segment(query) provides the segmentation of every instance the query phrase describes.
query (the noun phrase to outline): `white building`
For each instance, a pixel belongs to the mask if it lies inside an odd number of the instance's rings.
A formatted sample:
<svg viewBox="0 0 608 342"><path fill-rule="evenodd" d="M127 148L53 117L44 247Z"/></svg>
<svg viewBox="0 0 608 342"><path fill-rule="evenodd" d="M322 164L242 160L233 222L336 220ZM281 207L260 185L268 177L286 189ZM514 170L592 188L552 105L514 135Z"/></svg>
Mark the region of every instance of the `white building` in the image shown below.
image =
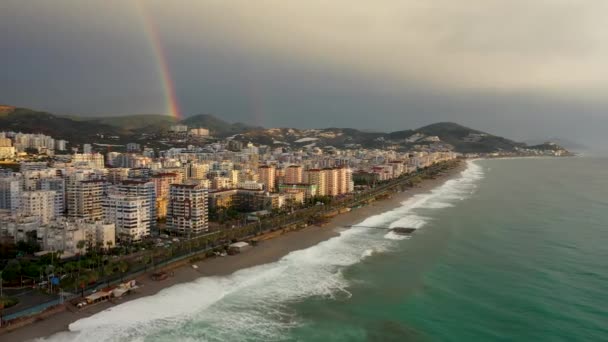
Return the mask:
<svg viewBox="0 0 608 342"><path fill-rule="evenodd" d="M239 189L254 190L263 190L264 186L264 184L256 182L257 181L246 181L239 183L238 186Z"/></svg>
<svg viewBox="0 0 608 342"><path fill-rule="evenodd" d="M8 209L12 211L16 211L19 206L20 199L22 190L22 179L19 177L14 176L10 177L4 177L0 178L0 209Z"/></svg>
<svg viewBox="0 0 608 342"><path fill-rule="evenodd" d="M19 210L19 215L27 217L37 217L40 221L40 223L45 224L51 221L55 216L55 191L46 191L40 190L38 191L24 191L21 195Z"/></svg>
<svg viewBox="0 0 608 342"><path fill-rule="evenodd" d="M77 153L72 156L72 165L79 167L92 168L103 169L105 165L104 164L104 155L97 153L87 153L79 154Z"/></svg>
<svg viewBox="0 0 608 342"><path fill-rule="evenodd" d="M147 202L150 220L150 228L156 227L156 220L157 216L156 207L156 191L154 182L150 181L127 180L120 183L116 188L117 192L120 194L135 197L142 197L147 199Z"/></svg>
<svg viewBox="0 0 608 342"><path fill-rule="evenodd" d="M49 224L38 227L38 240L41 241L43 249L49 251L54 251L61 250L68 254L77 254L86 252L86 250L92 247L107 249L116 245L116 231L114 223L104 222L87 222L83 220L63 219L52 220ZM84 241L86 246L82 249L78 249L78 241Z"/></svg>
<svg viewBox="0 0 608 342"><path fill-rule="evenodd" d="M150 234L150 223L151 223L149 198L139 197L120 194L110 194L104 200L103 206L104 220L115 224L118 236L121 241L138 241Z"/></svg>
<svg viewBox="0 0 608 342"><path fill-rule="evenodd" d="M62 178L45 178L40 180L38 184L37 189L42 190L50 190L55 192L55 202L54 200L55 215L56 217L63 216L65 209L65 180Z"/></svg>

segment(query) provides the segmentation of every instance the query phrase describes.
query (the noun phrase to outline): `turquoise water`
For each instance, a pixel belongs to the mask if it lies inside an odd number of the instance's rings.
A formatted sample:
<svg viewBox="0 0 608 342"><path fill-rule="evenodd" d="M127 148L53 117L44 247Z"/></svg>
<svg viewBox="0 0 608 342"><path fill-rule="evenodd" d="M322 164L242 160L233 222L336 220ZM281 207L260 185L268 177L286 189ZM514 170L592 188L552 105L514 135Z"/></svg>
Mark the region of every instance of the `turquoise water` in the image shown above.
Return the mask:
<svg viewBox="0 0 608 342"><path fill-rule="evenodd" d="M418 210L420 214L432 217L424 228L389 254L370 258L348 270L348 276L353 282L351 299L343 302L313 301L300 303L297 309L308 319L308 323L293 331L291 336L297 339L322 339L329 335L338 340L402 340L407 337L412 340L435 341L608 341L608 160L573 158L569 159L525 159L479 161L485 172L472 196L450 208Z"/></svg>
<svg viewBox="0 0 608 342"><path fill-rule="evenodd" d="M430 193L416 196L398 208L366 219L365 225L419 227L409 240L384 231L350 230L335 238L305 250L293 252L278 262L240 271L229 277L204 278L162 291L159 295L129 302L71 325L72 333L54 336L51 340L173 341L608 341L608 159L569 158L565 159L530 159L488 160L471 163L462 175Z"/></svg>

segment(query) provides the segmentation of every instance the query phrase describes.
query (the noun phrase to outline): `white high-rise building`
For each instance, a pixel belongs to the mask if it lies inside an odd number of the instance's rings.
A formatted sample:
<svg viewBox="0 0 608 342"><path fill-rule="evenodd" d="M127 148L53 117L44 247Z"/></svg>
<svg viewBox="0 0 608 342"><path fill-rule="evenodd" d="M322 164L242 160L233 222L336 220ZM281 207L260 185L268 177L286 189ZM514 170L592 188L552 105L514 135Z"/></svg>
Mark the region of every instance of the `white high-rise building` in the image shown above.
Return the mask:
<svg viewBox="0 0 608 342"><path fill-rule="evenodd" d="M120 240L125 241L138 241L150 234L150 206L149 199L144 197L124 195L122 194L110 194L104 200L103 206L104 220L115 224L117 233Z"/></svg>
<svg viewBox="0 0 608 342"><path fill-rule="evenodd" d="M18 208L22 190L22 178L13 176L11 177L4 177L0 178L0 209L8 209L15 212Z"/></svg>
<svg viewBox="0 0 608 342"><path fill-rule="evenodd" d="M39 181L37 188L39 190L50 190L55 192L55 199L54 203L55 215L57 217L64 215L65 207L65 180L62 178L44 178Z"/></svg>
<svg viewBox="0 0 608 342"><path fill-rule="evenodd" d="M151 181L126 180L120 183L116 188L118 193L129 196L136 197L142 197L147 199L147 202L150 220L150 227L152 228L156 227L156 221L157 217L156 208L156 197L155 184Z"/></svg>
<svg viewBox="0 0 608 342"><path fill-rule="evenodd" d="M51 221L55 216L55 191L48 191L40 190L38 191L26 191L21 194L19 213L22 216L28 216L37 217L40 221L40 223L45 224Z"/></svg>
<svg viewBox="0 0 608 342"><path fill-rule="evenodd" d="M200 234L208 230L208 190L199 185L189 184L170 184L169 203L167 214L167 228L170 232L190 237Z"/></svg>

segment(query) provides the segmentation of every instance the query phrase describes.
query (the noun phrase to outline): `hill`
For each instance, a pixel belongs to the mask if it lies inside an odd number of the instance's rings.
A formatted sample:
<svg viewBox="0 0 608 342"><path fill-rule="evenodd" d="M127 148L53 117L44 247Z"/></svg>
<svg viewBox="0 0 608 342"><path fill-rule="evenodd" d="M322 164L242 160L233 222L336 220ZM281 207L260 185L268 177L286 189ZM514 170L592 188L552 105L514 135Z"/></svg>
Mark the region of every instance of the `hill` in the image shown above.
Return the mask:
<svg viewBox="0 0 608 342"><path fill-rule="evenodd" d="M412 130L395 131L390 133L374 132L345 128L303 129L289 128L270 128L254 127L241 123L230 123L210 114L201 114L189 117L179 122L190 127L203 127L209 129L214 136L222 138L231 137L237 140L259 144L297 148L317 146L322 147L333 146L339 148L390 148L400 150L427 148L442 149L448 148L463 153L485 153L503 151L513 151L519 148L544 149L547 145L529 146L525 144L449 122L440 122ZM77 144L86 142L95 143L142 141L153 139L161 139L166 133L170 125L178 123L174 118L162 115L140 115L97 117L92 118L59 116L45 112L7 106L0 106L0 130L20 131L26 133L42 133Z"/></svg>
<svg viewBox="0 0 608 342"><path fill-rule="evenodd" d="M65 139L69 141L90 141L98 138L99 135L117 135L121 133L121 130L109 125L84 121L78 121L67 118L54 115L50 113L23 108L15 108L0 115L0 130L6 130L27 133L40 133L52 136L59 139Z"/></svg>
<svg viewBox="0 0 608 342"><path fill-rule="evenodd" d="M514 151L516 147L524 147L524 144L449 122L443 122L426 126L413 130L405 130L388 133L368 132L354 129L340 128L312 129L277 128L252 130L240 135L236 139L268 145L317 146L384 148L390 147L403 150L424 147L450 148L463 153L482 153L502 151Z"/></svg>
<svg viewBox="0 0 608 342"><path fill-rule="evenodd" d="M181 121L181 123L189 126L190 127L203 127L209 129L212 135L223 137L241 133L247 131L256 129L257 128L241 123L229 123L211 114L200 114L198 115L191 116Z"/></svg>
<svg viewBox="0 0 608 342"><path fill-rule="evenodd" d="M504 151L512 151L517 147L522 147L526 144L516 142L511 140L484 132L472 129L455 123L447 122L443 122L421 127L415 131L430 136L438 136L442 141L451 145L459 152L469 153Z"/></svg>
<svg viewBox="0 0 608 342"><path fill-rule="evenodd" d="M164 131L168 130L169 126L178 122L171 116L156 114L137 114L139 115L117 116L98 117L90 118L85 118L79 117L74 119L81 121L111 126L134 132L140 131L149 132Z"/></svg>

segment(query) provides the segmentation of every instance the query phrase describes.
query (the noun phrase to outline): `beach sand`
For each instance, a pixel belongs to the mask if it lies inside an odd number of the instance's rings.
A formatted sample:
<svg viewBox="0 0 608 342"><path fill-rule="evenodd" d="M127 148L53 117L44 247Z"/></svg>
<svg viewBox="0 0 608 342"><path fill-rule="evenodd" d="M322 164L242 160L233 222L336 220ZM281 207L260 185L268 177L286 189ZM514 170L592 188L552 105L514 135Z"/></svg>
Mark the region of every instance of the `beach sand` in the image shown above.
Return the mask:
<svg viewBox="0 0 608 342"><path fill-rule="evenodd" d="M122 298L92 306L81 310L77 310L70 306L67 310L6 334L0 336L0 341L26 341L47 336L63 331L67 331L70 324L82 318L90 316L116 305L139 298L156 294L160 291L173 285L192 281L203 276L217 276L228 275L242 269L277 261L292 251L305 249L336 236L349 225L353 225L371 216L385 212L400 206L402 202L417 194L427 192L459 174L467 165L463 164L434 179L425 180L416 187L400 193L394 193L391 197L334 217L328 224L322 227L312 226L296 231L288 232L272 239L262 241L255 247L241 254L230 256L207 259L196 263L199 269L194 269L190 263L172 268L173 276L161 281L154 281L150 279L151 272L135 279L142 285L136 291Z"/></svg>

